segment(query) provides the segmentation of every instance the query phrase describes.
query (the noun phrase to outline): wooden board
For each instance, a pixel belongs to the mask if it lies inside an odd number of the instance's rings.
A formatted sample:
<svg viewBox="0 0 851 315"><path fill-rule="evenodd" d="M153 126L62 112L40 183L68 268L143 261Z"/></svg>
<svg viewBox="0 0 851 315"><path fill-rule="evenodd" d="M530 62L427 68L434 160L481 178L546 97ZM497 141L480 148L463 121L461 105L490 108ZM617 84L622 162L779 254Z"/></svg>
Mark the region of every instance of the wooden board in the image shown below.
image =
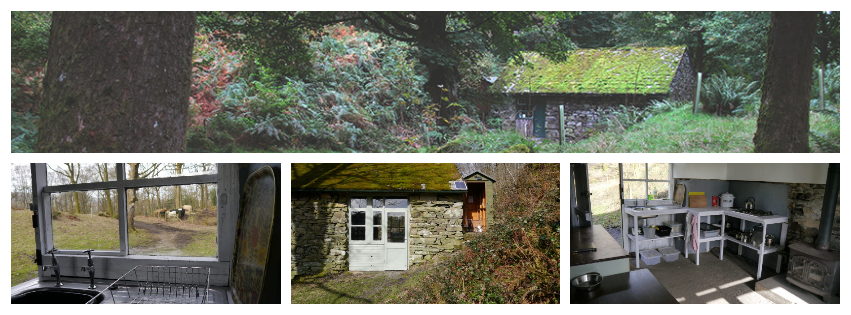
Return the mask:
<svg viewBox="0 0 851 315"><path fill-rule="evenodd" d="M684 205L684 201L685 193L686 189L684 183L680 183L675 186L673 201L675 205L682 206Z"/></svg>
<svg viewBox="0 0 851 315"><path fill-rule="evenodd" d="M240 213L239 213L232 265L231 288L235 298L239 303L254 304L260 302L266 276L266 269L275 219L276 185L274 172L270 166L264 166L250 175L246 181L240 200Z"/></svg>
<svg viewBox="0 0 851 315"><path fill-rule="evenodd" d="M703 195L690 195L689 198L689 202L688 207L693 208L702 208L707 207L707 196Z"/></svg>

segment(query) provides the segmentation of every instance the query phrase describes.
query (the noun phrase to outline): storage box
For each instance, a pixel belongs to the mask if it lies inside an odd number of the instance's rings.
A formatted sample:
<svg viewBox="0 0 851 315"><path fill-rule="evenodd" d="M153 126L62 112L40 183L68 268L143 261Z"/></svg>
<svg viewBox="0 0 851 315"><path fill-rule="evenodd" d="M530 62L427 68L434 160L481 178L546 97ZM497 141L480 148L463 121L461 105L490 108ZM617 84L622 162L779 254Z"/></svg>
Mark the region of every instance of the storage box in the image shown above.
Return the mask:
<svg viewBox="0 0 851 315"><path fill-rule="evenodd" d="M710 231L701 231L701 238L709 238L716 237L720 235L718 230L712 230Z"/></svg>
<svg viewBox="0 0 851 315"><path fill-rule="evenodd" d="M667 221L669 222L665 222L662 224L672 228L671 233L675 233L673 234L679 233L683 233L682 228L683 224L675 221Z"/></svg>
<svg viewBox="0 0 851 315"><path fill-rule="evenodd" d="M675 261L678 259L680 252L674 248L672 247L666 247L664 248L657 249L661 254L664 260L668 262Z"/></svg>
<svg viewBox="0 0 851 315"><path fill-rule="evenodd" d="M661 260L662 254L660 253L655 249L651 249L651 250L640 251L641 261L648 265L653 265L658 264Z"/></svg>

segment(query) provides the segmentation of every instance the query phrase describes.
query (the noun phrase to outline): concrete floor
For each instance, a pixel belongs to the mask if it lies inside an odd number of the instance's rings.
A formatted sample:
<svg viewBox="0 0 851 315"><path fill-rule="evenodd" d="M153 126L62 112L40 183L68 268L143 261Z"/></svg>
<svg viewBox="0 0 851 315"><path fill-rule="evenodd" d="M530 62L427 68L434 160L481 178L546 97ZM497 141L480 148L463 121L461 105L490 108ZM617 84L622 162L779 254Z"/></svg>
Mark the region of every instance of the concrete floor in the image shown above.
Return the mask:
<svg viewBox="0 0 851 315"><path fill-rule="evenodd" d="M687 260L682 254L676 262L663 262L649 267L642 263L641 267L649 270L659 281L680 303L687 304L772 304L772 302L755 291L756 263L729 251L725 252L724 261L718 260L719 248L714 248L709 252L701 254L700 266L695 265L695 256L691 254ZM774 271L764 267L762 273L763 279L777 275ZM630 265L634 269L634 260Z"/></svg>

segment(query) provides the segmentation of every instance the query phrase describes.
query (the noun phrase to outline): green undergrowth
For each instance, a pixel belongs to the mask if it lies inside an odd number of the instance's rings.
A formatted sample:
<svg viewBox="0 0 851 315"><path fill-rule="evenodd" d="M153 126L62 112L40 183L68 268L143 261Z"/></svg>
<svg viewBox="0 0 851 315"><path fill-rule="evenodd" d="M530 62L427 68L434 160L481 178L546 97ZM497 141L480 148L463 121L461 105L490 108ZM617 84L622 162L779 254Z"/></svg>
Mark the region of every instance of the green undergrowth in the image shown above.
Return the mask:
<svg viewBox="0 0 851 315"><path fill-rule="evenodd" d="M733 153L741 153L753 152L753 135L756 130L756 117L721 117L704 113L692 114L691 108L683 107L669 112L656 115L623 130L613 128L608 131L598 133L586 139L579 142L562 146L556 145L548 145L541 149L550 152L585 152L589 153L608 152L625 153L629 152L688 153L718 153L722 152Z"/></svg>

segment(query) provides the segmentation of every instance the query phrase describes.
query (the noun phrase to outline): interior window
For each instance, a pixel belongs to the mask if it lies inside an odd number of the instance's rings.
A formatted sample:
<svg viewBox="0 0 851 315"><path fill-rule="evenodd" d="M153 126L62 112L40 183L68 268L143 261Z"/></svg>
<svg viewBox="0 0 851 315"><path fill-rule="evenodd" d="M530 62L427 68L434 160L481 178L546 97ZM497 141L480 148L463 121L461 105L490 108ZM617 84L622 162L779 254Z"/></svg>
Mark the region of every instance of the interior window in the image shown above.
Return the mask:
<svg viewBox="0 0 851 315"><path fill-rule="evenodd" d="M127 209L135 213L132 227L128 225L130 246L129 253L135 255L185 256L194 257L215 257L217 252L217 231L216 184L196 184L190 185L146 187L128 190Z"/></svg>
<svg viewBox="0 0 851 315"><path fill-rule="evenodd" d="M131 173L134 164L138 164L137 174L136 178L163 178L185 176L191 176L217 174L216 163L126 163L125 170L125 175L127 179L134 179Z"/></svg>
<svg viewBox="0 0 851 315"><path fill-rule="evenodd" d="M116 181L115 163L47 163L47 174L48 184L53 186L60 185L78 184L99 182Z"/></svg>
<svg viewBox="0 0 851 315"><path fill-rule="evenodd" d="M76 191L51 194L52 223L54 247L58 249L79 250L93 249L104 251L120 251L118 215L116 189L108 190Z"/></svg>
<svg viewBox="0 0 851 315"><path fill-rule="evenodd" d="M666 163L621 163L620 168L624 199L671 199L671 182L669 176L670 168L670 164Z"/></svg>

